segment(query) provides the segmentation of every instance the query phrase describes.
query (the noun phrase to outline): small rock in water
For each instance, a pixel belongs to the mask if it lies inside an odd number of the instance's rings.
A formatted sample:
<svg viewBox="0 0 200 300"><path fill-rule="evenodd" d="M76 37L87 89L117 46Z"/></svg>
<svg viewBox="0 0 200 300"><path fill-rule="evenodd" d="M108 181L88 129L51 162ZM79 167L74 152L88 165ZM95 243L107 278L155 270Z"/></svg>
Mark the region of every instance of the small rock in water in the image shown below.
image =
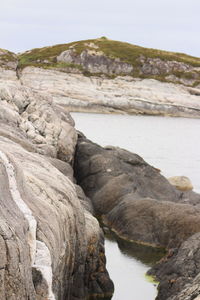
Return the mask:
<svg viewBox="0 0 200 300"><path fill-rule="evenodd" d="M193 186L189 178L185 176L176 176L168 178L168 181L179 190L184 191L188 191L193 189Z"/></svg>

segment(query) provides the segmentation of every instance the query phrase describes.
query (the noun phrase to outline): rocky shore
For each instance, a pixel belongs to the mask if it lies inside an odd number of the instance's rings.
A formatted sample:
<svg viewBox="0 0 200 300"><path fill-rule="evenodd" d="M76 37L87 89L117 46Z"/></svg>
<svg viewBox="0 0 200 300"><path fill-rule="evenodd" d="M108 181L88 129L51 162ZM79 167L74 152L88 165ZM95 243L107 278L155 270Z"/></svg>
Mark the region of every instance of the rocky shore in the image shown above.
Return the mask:
<svg viewBox="0 0 200 300"><path fill-rule="evenodd" d="M124 240L167 250L167 256L152 268L150 272L160 281L157 300L197 300L199 293L199 265L200 195L190 190L179 190L160 174L158 170L148 164L139 156L122 149L113 147L102 148L88 140L74 128L74 122L65 106L104 111L109 112L127 112L175 115L200 117L199 86L192 86L198 79L198 67L182 62L164 64L158 60L140 57L144 73L150 70L160 76L165 73L184 70L193 74L193 82L184 81L177 85L173 82L163 82L150 78L134 78L132 73L140 70L127 62L123 62L116 58L106 58L92 43L88 46L93 53L81 48L78 55L74 46L68 50L62 48L53 67L46 69L47 65L51 62L47 56L43 62L39 57L35 63L25 61L25 56L21 56L21 66L18 56L5 50L0 50L0 207L1 214L0 227L0 300L84 300L97 297L112 297L114 287L106 268L106 260L104 250L104 236L98 220L108 227ZM99 68L97 62L102 65L101 72L108 72L108 76L117 75L113 78L98 76ZM89 77L84 75L84 71L96 73ZM122 71L126 73L120 77ZM59 65L64 61L65 65Z"/></svg>

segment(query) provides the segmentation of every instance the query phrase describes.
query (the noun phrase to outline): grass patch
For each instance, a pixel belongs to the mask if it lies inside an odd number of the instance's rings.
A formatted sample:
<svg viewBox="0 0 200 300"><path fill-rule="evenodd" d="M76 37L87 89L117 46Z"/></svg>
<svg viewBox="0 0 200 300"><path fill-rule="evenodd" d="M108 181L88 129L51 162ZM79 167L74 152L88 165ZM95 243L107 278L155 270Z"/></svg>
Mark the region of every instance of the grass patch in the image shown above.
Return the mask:
<svg viewBox="0 0 200 300"><path fill-rule="evenodd" d="M18 66L19 69L24 68L30 66L46 69L56 69L64 71L66 70L66 71L70 69L68 68L77 69L83 72L83 67L80 65L71 63L59 62L58 63L54 62L44 63L46 62L32 62L34 63L24 62L21 66L21 61Z"/></svg>
<svg viewBox="0 0 200 300"><path fill-rule="evenodd" d="M0 66L4 66L2 67L10 69L9 68L7 64L10 62L17 62L17 56L13 53L7 50L1 49L0 47Z"/></svg>

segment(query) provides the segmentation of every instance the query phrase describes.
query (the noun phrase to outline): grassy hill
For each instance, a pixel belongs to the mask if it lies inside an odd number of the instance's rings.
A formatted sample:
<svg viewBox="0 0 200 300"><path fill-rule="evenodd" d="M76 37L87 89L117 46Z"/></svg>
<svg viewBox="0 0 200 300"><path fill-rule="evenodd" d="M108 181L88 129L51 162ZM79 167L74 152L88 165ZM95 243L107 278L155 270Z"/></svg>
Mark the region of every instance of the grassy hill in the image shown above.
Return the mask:
<svg viewBox="0 0 200 300"><path fill-rule="evenodd" d="M21 70L28 66L32 66L50 69L55 69L66 72L75 70L80 72L87 76L99 76L103 75L112 78L118 75L128 75L122 72L121 74L97 72L94 73L87 69L84 64L73 62L59 61L58 56L64 51L73 49L73 53L77 56L81 56L81 53L86 52L92 52L93 58L95 55L100 55L107 58L110 63L115 62L126 63L132 66L132 70L130 76L142 78L151 78L163 81L179 83L192 86L196 86L200 85L200 58L195 57L184 54L141 47L127 43L112 40L102 37L102 38L79 41L66 44L62 44L41 48L36 48L18 55L18 69ZM8 51L0 49L0 67L3 61L6 62L16 60L16 56L12 53Z"/></svg>
<svg viewBox="0 0 200 300"><path fill-rule="evenodd" d="M73 46L73 47L79 55L83 50L90 49L89 43L93 43L98 46L98 50L103 52L107 56L113 58L119 58L121 61L129 63L134 66L138 64L137 58L142 55L145 57L155 58L159 58L167 61L171 60L185 63L191 65L195 67L200 67L200 58L195 57L180 53L164 51L136 46L128 43L110 40L103 37L103 38L87 40L52 46L50 47L38 48L31 50L19 55L20 66L24 67L28 65L38 65L42 63L45 64L46 59L54 65L56 62L56 58L60 53L69 49Z"/></svg>

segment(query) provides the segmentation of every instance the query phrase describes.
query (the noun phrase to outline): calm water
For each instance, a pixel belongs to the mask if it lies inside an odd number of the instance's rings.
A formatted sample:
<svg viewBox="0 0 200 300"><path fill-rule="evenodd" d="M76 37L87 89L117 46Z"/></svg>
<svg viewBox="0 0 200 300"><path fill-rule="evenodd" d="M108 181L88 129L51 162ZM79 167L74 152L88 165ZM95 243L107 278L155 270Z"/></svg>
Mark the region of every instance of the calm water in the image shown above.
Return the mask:
<svg viewBox="0 0 200 300"><path fill-rule="evenodd" d="M140 155L150 164L157 168L161 169L162 173L165 177L184 175L190 178L196 191L200 192L200 120L196 119L159 117L145 116L113 115L71 113L76 123L76 128L84 133L91 140L103 146L109 145L118 146ZM155 299L156 293L156 287L145 278L145 273L149 268L148 263L148 257L145 261L145 255L138 255L142 251L133 249L128 245L117 244L114 240L110 238L106 240L106 247L107 267L115 285L115 292L112 300L151 300Z"/></svg>
<svg viewBox="0 0 200 300"><path fill-rule="evenodd" d="M76 123L76 128L83 132L91 140L103 146L109 145L118 146L140 155L150 164L157 168L161 169L162 173L165 177L185 175L190 178L196 191L200 192L200 119L178 118L159 117L147 116L113 115L93 114L71 113Z"/></svg>

